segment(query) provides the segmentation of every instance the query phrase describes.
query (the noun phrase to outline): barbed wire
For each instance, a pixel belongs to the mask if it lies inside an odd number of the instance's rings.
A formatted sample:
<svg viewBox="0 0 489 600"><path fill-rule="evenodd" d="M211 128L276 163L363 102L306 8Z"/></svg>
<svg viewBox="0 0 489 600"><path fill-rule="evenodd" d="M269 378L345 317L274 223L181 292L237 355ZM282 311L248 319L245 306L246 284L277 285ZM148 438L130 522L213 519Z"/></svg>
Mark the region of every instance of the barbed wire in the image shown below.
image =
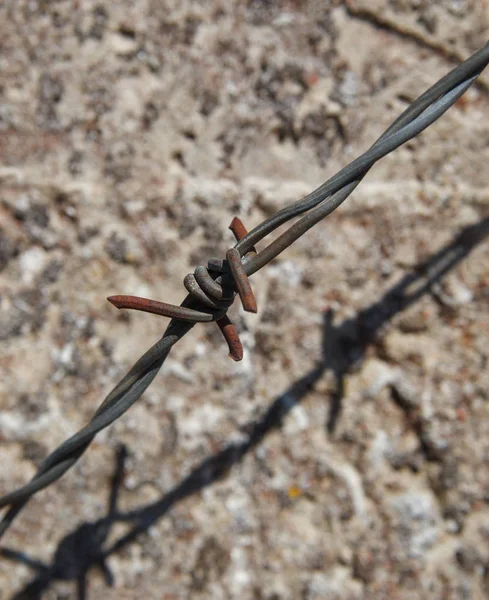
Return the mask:
<svg viewBox="0 0 489 600"><path fill-rule="evenodd" d="M72 467L86 450L97 433L122 416L141 396L151 383L166 359L172 347L190 331L197 322L216 322L229 346L231 357L235 360L242 358L242 348L237 331L226 314L237 293L245 310L256 313L256 304L248 278L266 265L317 223L332 212L346 200L377 161L420 133L445 113L474 82L489 62L489 43L442 78L417 99L401 114L366 152L304 198L280 210L248 233L237 218L230 225L238 243L226 253L226 260L210 259L207 266L198 266L194 273L185 277L184 284L189 293L180 306L131 296L113 296L108 299L118 308L130 308L167 316L172 319L161 339L143 355L105 399L87 425L63 443L41 462L37 472L29 483L0 498L0 508L10 506L0 523L0 539L31 497L57 480ZM300 215L304 215L261 251L257 252L254 246L280 226Z"/></svg>

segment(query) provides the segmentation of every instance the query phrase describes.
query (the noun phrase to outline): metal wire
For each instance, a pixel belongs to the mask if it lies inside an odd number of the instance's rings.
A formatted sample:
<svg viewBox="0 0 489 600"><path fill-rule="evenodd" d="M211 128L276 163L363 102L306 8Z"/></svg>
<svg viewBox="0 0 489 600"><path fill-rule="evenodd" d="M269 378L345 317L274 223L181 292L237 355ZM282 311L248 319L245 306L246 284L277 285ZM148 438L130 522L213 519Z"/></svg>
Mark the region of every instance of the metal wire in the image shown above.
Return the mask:
<svg viewBox="0 0 489 600"><path fill-rule="evenodd" d="M0 524L0 539L31 497L58 479L71 468L86 450L97 433L107 427L126 412L141 396L159 371L174 344L190 331L196 322L217 321L227 340L234 358L239 360L240 348L234 328L227 318L226 311L232 300L235 292L245 288L244 295L249 294L251 288L243 285L243 279L255 273L289 246L315 224L336 209L354 190L375 162L418 134L440 117L474 82L489 62L489 43L441 79L409 106L365 153L304 198L279 211L248 233L232 228L238 240L234 247L243 261L240 269L234 262L232 270L226 260L211 259L206 267L197 267L193 278L185 278L189 293L180 307L143 299L121 300L122 296L110 298L114 305L124 307L148 310L148 306L142 308L143 302L151 302L156 312L172 317L163 337L145 353L106 398L87 425L63 443L41 463L36 474L29 483L0 498L0 508L10 506ZM264 249L256 254L254 246L281 225L303 213L307 213ZM236 251L227 255L235 258Z"/></svg>

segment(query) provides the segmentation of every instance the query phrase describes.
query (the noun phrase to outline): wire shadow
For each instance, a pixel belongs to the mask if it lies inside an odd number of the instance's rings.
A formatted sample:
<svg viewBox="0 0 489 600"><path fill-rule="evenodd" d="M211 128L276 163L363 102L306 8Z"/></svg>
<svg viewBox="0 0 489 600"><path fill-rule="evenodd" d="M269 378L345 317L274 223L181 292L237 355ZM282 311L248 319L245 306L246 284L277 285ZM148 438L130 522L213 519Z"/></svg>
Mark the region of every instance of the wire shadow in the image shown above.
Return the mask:
<svg viewBox="0 0 489 600"><path fill-rule="evenodd" d="M78 600L87 600L87 574L93 566L101 569L108 585L113 585L113 578L106 563L107 558L134 541L168 512L174 505L222 478L272 431L280 428L285 417L309 392L326 372L331 371L335 377L336 389L332 397L327 426L328 432L333 432L339 418L344 394L344 378L350 369L361 362L368 346L375 341L379 331L396 315L415 303L425 294L434 292L433 287L489 236L489 216L478 223L464 228L456 238L427 260L419 264L386 293L379 301L362 310L354 317L334 327L332 310L327 311L324 316L321 360L304 376L295 382L272 402L265 414L257 421L250 423L246 429L248 436L243 442L229 444L221 451L205 460L175 487L157 501L125 513L117 512L117 499L123 476L126 449L122 447L117 451L116 464L108 505L108 515L96 521L84 523L61 540L51 565L46 565L20 552L5 548L0 551L0 556L32 567L39 574L25 587L10 600L39 600L51 582L57 580L76 581ZM131 529L109 547L104 548L111 526L117 522L131 522Z"/></svg>
<svg viewBox="0 0 489 600"><path fill-rule="evenodd" d="M25 587L13 596L11 600L40 600L52 581L76 581L78 600L87 600L87 574L91 568L98 567L102 572L107 585L112 586L114 579L106 563L106 556L103 550L103 546L110 532L112 525L118 521L117 504L118 496L124 475L124 464L127 457L127 450L122 444L116 452L114 473L113 473L106 516L95 521L83 523L61 540L56 551L51 566L31 558L24 553L7 548L0 548L0 556L7 559L25 564L37 572L37 576Z"/></svg>
<svg viewBox="0 0 489 600"><path fill-rule="evenodd" d="M377 302L359 311L355 317L346 320L338 326L333 325L333 311L326 312L323 333L323 363L324 371L331 370L335 376L336 390L332 397L327 427L328 433L333 433L339 417L344 393L344 378L351 368L362 360L368 346L375 342L379 332L397 315L416 303L423 296L429 292L439 302L439 293L435 289L442 279L463 260L481 243L489 236L489 216L479 222L466 227L449 243L425 261L418 264L396 284Z"/></svg>

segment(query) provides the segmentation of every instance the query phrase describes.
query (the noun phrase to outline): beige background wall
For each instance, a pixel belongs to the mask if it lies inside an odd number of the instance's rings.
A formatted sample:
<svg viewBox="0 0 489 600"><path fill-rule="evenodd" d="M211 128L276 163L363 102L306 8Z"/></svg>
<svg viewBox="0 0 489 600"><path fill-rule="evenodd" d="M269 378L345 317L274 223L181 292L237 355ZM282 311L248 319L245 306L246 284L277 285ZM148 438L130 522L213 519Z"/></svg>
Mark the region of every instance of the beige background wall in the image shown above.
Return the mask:
<svg viewBox="0 0 489 600"><path fill-rule="evenodd" d="M196 472L203 489L173 505L148 533L109 559L116 585L110 590L96 569L89 574L90 598L395 599L486 597L489 554L489 342L489 273L487 250L489 195L489 71L434 127L376 165L345 205L252 279L259 315L244 315L237 304L232 310L245 342L245 360L237 365L230 360L215 326L198 326L180 343L143 399L122 419L99 436L74 470L31 502L5 538L5 544L50 563L59 541L81 522L103 517L117 442L126 442L130 454L120 508L134 508L162 498L211 457L210 467ZM107 392L163 331L166 320L142 313L122 314L105 302L108 294L129 293L180 303L183 276L211 256L222 256L233 240L226 226L238 214L249 227L309 191L365 150L412 99L488 40L488 1L391 1L307 2L151 0L99 2L3 0L0 11L0 494L27 482L42 458L89 419ZM467 231L456 248L473 250L417 302L391 318L361 311L380 302L388 291L457 238L464 228L482 221L481 229ZM0 590L8 598L33 576L26 566L0 561ZM343 374L341 411L328 431L337 383L332 371ZM71 582L53 584L47 598L74 598L75 585ZM243 457L240 450L266 411L260 439ZM210 480L231 455L236 463L218 483ZM279 424L271 419L280 407L285 415ZM374 339L366 333L381 323Z"/></svg>

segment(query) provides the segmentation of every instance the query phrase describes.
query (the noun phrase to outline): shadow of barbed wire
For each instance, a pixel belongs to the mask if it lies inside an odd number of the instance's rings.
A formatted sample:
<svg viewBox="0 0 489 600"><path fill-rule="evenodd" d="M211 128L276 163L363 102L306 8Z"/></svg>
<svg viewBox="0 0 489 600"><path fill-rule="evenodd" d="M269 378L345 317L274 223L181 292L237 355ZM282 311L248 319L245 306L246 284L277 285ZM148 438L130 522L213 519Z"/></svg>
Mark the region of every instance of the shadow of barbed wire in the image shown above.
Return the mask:
<svg viewBox="0 0 489 600"><path fill-rule="evenodd" d="M473 251L489 234L489 216L479 222L466 227L448 244L426 260L418 264L384 295L379 301L360 311L352 318L346 320L336 327L333 323L334 316L332 311L326 312L323 333L323 360L324 370L331 370L335 376L336 390L332 397L327 429L330 434L334 431L341 409L342 400L344 396L344 377L352 368L361 362L369 345L375 342L379 334L396 315L404 311L421 299L426 294L430 294L438 303L441 299L438 288L443 278Z"/></svg>
<svg viewBox="0 0 489 600"><path fill-rule="evenodd" d="M124 475L124 467L127 456L127 450L124 445L120 445L116 452L114 472L112 478L107 511L107 516L92 522L84 522L61 540L56 551L51 565L47 565L35 559L31 558L24 553L7 548L0 548L0 556L6 559L22 563L38 572L34 579L20 591L13 595L11 600L40 600L52 581L76 581L78 600L87 600L87 576L90 569L97 567L102 571L106 584L112 587L114 579L106 563L106 556L103 547L113 525L118 519L117 504L118 496Z"/></svg>
<svg viewBox="0 0 489 600"><path fill-rule="evenodd" d="M123 478L124 462L128 451L122 446L117 452L115 472L113 477L107 516L96 521L83 523L60 542L51 565L47 565L29 557L25 553L5 548L0 551L0 557L23 563L37 571L35 579L13 596L12 600L39 600L52 581L76 581L78 600L87 600L87 574L94 567L100 568L108 585L113 585L113 578L106 562L107 558L130 544L168 513L173 506L221 479L271 432L281 428L284 419L293 408L300 403L326 373L332 372L337 387L332 395L326 430L333 433L340 416L345 387L344 380L349 371L360 364L369 345L375 343L380 331L398 314L410 307L428 293L438 298L437 287L445 276L489 236L489 216L475 224L465 227L455 239L407 274L377 302L359 312L335 327L333 310L329 310L324 314L321 358L309 372L295 382L274 400L260 419L250 423L244 429L247 436L244 441L229 444L216 454L206 459L175 487L156 501L124 513L117 512L117 498ZM129 531L106 548L106 541L112 525L118 522L131 523Z"/></svg>

